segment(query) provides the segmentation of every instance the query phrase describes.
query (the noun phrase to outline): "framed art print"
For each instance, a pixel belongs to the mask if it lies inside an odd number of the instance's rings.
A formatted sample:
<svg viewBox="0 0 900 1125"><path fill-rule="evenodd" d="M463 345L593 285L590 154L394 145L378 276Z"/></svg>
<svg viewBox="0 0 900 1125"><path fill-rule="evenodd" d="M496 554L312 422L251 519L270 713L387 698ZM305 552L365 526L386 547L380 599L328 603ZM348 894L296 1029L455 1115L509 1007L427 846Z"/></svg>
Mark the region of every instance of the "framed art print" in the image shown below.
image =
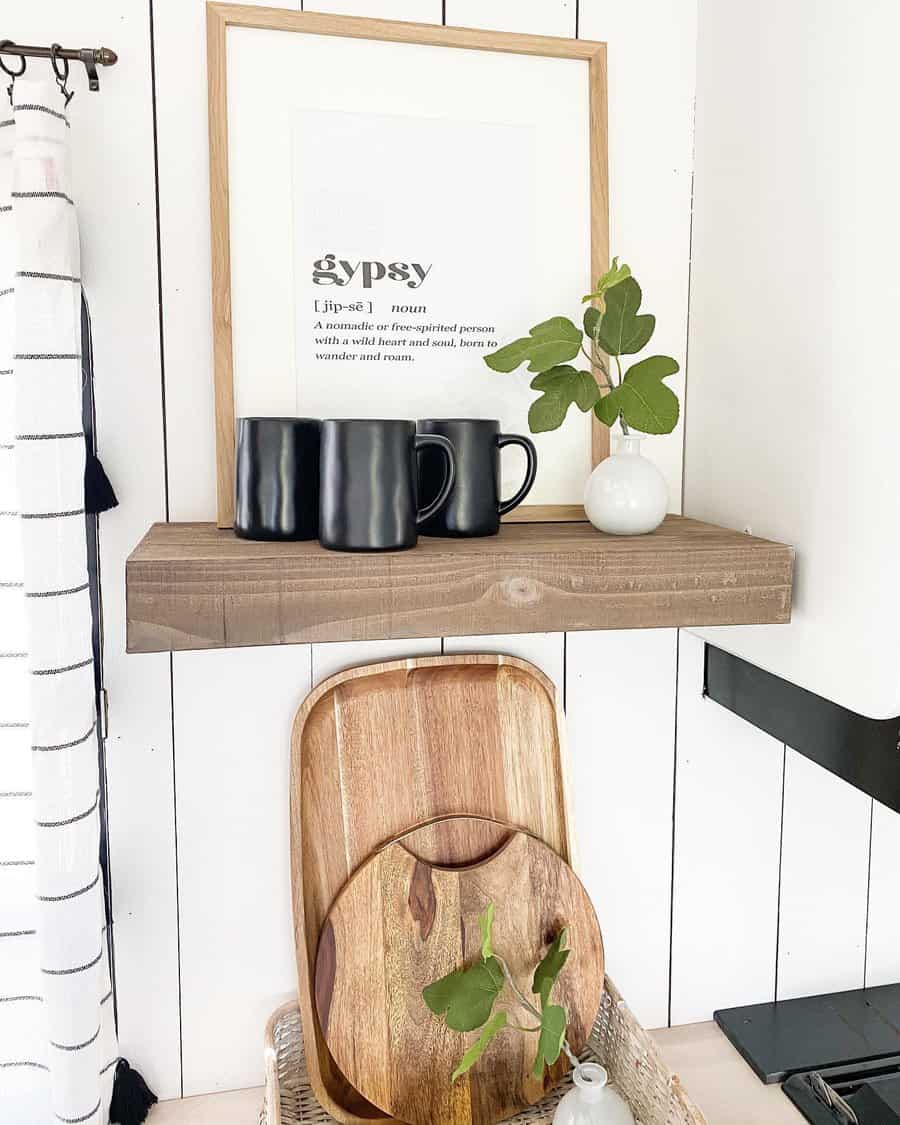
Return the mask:
<svg viewBox="0 0 900 1125"><path fill-rule="evenodd" d="M571 315L608 263L605 44L220 4L208 4L210 151L218 525L232 526L235 416L294 415L321 417L488 417L500 419L503 431L525 433L532 394L525 370L501 375L486 368L482 357L552 313ZM608 433L592 415L577 415L556 431L536 436L539 470L529 503L512 514L513 519L584 519L580 496L590 468L606 454ZM522 469L512 454L503 457L504 493L513 492Z"/></svg>

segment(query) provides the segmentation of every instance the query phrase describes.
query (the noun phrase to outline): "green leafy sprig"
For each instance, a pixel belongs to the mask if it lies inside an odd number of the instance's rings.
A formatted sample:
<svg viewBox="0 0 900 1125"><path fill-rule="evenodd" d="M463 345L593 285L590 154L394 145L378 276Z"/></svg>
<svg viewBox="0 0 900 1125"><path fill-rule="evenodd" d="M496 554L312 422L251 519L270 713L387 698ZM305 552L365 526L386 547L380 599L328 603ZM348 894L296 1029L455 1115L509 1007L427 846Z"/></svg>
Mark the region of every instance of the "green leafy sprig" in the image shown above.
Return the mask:
<svg viewBox="0 0 900 1125"><path fill-rule="evenodd" d="M556 316L531 328L528 335L484 356L486 365L494 371L508 374L527 362L527 370L536 376L529 385L540 394L529 409L529 428L534 434L559 428L573 403L583 414L593 410L598 419L610 427L618 420L625 434L631 428L649 434L665 434L674 430L679 414L679 399L663 380L679 371L679 365L672 357L656 355L640 360L623 372L621 357L635 355L646 347L655 331L656 319L652 314L641 313L642 292L628 265L614 258L610 269L598 280L595 290L583 298L584 302L595 302L584 312L582 329L566 317ZM589 370L577 369L570 362L580 355L589 361Z"/></svg>
<svg viewBox="0 0 900 1125"><path fill-rule="evenodd" d="M532 989L540 1006L531 1003L517 986L505 961L493 948L494 905L490 902L479 918L482 941L480 960L467 968L455 970L423 989L423 1000L435 1015L444 1017L448 1028L465 1033L482 1028L480 1035L465 1053L453 1073L450 1081L455 1081L477 1063L492 1040L507 1027L528 1034L537 1034L538 1038L533 1074L539 1080L546 1066L553 1066L563 1050L573 1065L577 1062L565 1038L567 1016L564 1006L550 1003L550 994L572 951L565 948L566 930L562 929L534 971ZM493 1013L494 1004L505 988L509 988L518 1004L538 1024L525 1026L512 1022L506 1010Z"/></svg>

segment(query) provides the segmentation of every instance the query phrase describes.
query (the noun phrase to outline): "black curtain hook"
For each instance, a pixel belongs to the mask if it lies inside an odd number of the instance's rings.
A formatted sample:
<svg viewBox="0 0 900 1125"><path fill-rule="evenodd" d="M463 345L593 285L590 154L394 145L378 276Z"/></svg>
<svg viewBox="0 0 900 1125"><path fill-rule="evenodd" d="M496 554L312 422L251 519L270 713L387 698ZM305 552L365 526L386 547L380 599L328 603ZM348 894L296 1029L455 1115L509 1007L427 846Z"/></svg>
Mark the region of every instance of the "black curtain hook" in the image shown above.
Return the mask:
<svg viewBox="0 0 900 1125"><path fill-rule="evenodd" d="M67 107L74 95L74 91L68 91L67 82L69 76L70 66L67 58L61 57L59 53L62 49L60 44L54 42L50 49L50 58L57 84L64 99L64 103Z"/></svg>
<svg viewBox="0 0 900 1125"><path fill-rule="evenodd" d="M25 71L27 63L24 55L20 56L21 68L17 71L11 70L6 64L3 58L3 49L8 47L15 48L15 43L9 39L5 39L0 42L0 68L9 76L13 79L21 76ZM7 89L8 96L11 107L13 102L13 83L10 84Z"/></svg>
<svg viewBox="0 0 900 1125"><path fill-rule="evenodd" d="M2 52L7 48L15 48L15 43L11 40L5 39L0 42L0 67L12 78L20 77L25 73L27 62L24 55L20 56L21 68L17 71L11 70L6 64L3 58Z"/></svg>
<svg viewBox="0 0 900 1125"><path fill-rule="evenodd" d="M0 42L0 67L4 70L6 74L12 78L16 78L21 76L25 73L27 62L24 55L20 56L21 68L17 71L11 70L6 64L3 58L3 51L7 48L15 48L15 43L9 39L5 39Z"/></svg>

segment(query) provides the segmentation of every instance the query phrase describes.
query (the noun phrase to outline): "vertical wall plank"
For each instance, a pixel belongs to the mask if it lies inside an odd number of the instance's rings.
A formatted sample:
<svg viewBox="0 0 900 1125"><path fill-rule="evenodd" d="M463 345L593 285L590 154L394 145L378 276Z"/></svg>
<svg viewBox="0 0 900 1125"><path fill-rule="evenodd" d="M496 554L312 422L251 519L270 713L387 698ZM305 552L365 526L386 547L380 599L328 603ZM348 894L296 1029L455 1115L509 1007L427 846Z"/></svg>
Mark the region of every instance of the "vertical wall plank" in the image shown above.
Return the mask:
<svg viewBox="0 0 900 1125"><path fill-rule="evenodd" d="M296 990L291 907L288 779L293 715L310 688L310 654L307 646L274 646L262 648L177 653L174 657L175 679L174 710L178 789L178 826L184 1083L184 1095L262 1084L262 1037L267 1017Z"/></svg>
<svg viewBox="0 0 900 1125"><path fill-rule="evenodd" d="M563 633L545 633L537 634L486 635L482 636L445 638L444 651L448 653L503 653L528 660L543 671L556 685L561 703L563 699L565 638Z"/></svg>
<svg viewBox="0 0 900 1125"><path fill-rule="evenodd" d="M213 408L210 247L205 3L201 0L183 0L179 3L156 2L153 6L156 76L156 103L159 158L159 205L162 271L162 286L170 517L173 521L214 519L216 510ZM275 6L299 9L301 0L279 0ZM251 4L263 5L267 0L246 0ZM141 63L149 69L148 56Z"/></svg>
<svg viewBox="0 0 900 1125"><path fill-rule="evenodd" d="M140 661L125 654L124 561L151 521L165 518L164 448L162 426L148 8L142 3L124 11L104 0L73 6L58 1L41 7L53 14L39 41L104 41L113 18L120 63L102 74L100 95L88 93L81 73L75 80L81 91L69 110L76 123L73 139L85 285L92 312L98 442L103 461L120 498L120 507L99 517L105 645L105 676L109 699L109 739L107 747L108 814L120 1050L134 1059L162 1097L180 1092L176 882L169 659L162 653ZM128 230L128 250L123 255L123 232Z"/></svg>
<svg viewBox="0 0 900 1125"><path fill-rule="evenodd" d="M421 639L323 643L311 645L311 663L312 685L317 685L330 676L351 667L421 655L436 655L441 653L441 638L423 638Z"/></svg>
<svg viewBox="0 0 900 1125"><path fill-rule="evenodd" d="M630 264L643 287L646 309L656 314L657 326L652 345L654 351L676 357L684 369L686 352L693 148L693 112L696 60L697 0L632 0L626 3L603 0L580 0L580 37L608 42L611 252ZM682 423L671 436L648 439L644 451L664 472L670 491L670 511L681 511ZM684 374L668 381L683 399Z"/></svg>
<svg viewBox="0 0 900 1125"><path fill-rule="evenodd" d="M441 0L304 0L303 10L336 14L427 23L441 23Z"/></svg>
<svg viewBox="0 0 900 1125"><path fill-rule="evenodd" d="M446 17L448 25L486 28L494 30L518 33L574 37L576 32L576 0L447 0Z"/></svg>
<svg viewBox="0 0 900 1125"><path fill-rule="evenodd" d="M716 1008L774 999L778 909L778 886L784 750L780 743L703 696L703 641L682 631L680 635L678 688L671 1019L672 1024L709 1020Z"/></svg>
<svg viewBox="0 0 900 1125"><path fill-rule="evenodd" d="M777 999L862 987L864 978L871 798L789 748L786 756Z"/></svg>
<svg viewBox="0 0 900 1125"><path fill-rule="evenodd" d="M604 935L608 970L639 1020L648 1028L667 1024L668 1014L673 768L675 729L676 629L569 633L566 657L567 699L578 868L595 905Z"/></svg>
<svg viewBox="0 0 900 1125"><path fill-rule="evenodd" d="M876 802L873 811L866 964L866 985L870 986L900 982L900 892L900 814Z"/></svg>
<svg viewBox="0 0 900 1125"><path fill-rule="evenodd" d="M109 693L109 735L106 747L110 865L111 874L116 995L120 1051L138 1067L160 1099L180 1096L182 1090L175 823L175 785L171 723L169 658L152 656L148 662L124 656L124 643L114 645L108 596L105 600L106 644L105 676ZM104 590L121 582L123 551L118 574L105 575ZM116 621L124 642L124 614Z"/></svg>

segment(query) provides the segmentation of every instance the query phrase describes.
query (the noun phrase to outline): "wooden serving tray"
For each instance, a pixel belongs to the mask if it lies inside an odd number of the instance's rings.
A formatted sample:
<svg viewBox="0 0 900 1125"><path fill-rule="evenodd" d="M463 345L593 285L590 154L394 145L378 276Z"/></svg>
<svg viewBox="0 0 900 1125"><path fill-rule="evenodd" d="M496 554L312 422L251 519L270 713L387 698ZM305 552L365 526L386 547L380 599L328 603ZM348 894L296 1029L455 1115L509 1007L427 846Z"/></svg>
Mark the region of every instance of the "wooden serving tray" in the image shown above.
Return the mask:
<svg viewBox="0 0 900 1125"><path fill-rule="evenodd" d="M571 953L553 990L553 1002L565 1006L569 1047L578 1056L584 1049L600 1006L604 974L602 939L593 906L579 879L555 851L533 836L516 831L491 857L470 866L448 868L426 863L411 853L415 833L370 856L340 892L330 910L319 941L315 992L318 1023L334 1060L353 1086L387 1114L411 1125L493 1125L541 1101L569 1070L565 1054L536 1078L532 1074L537 1038L509 1028L500 1032L476 1065L455 1082L450 1077L477 1035L453 1030L428 1010L421 990L451 972L478 961L482 943L479 919L489 903L494 906L493 941L522 994L537 1004L532 988L534 969L562 929ZM494 1005L518 1025L537 1024L504 991Z"/></svg>
<svg viewBox="0 0 900 1125"><path fill-rule="evenodd" d="M355 871L376 849L422 821L459 814L488 817L529 831L571 863L561 714L553 685L537 668L522 660L500 655L456 655L408 659L341 672L315 688L298 710L293 729L291 772L291 834L293 909L299 997L310 1082L322 1107L344 1125L390 1120L351 1087L331 1058L316 1017L313 993L318 936L334 899ZM509 834L499 826L465 820L442 822L417 835L415 852L422 860L447 866L473 864L494 852Z"/></svg>

